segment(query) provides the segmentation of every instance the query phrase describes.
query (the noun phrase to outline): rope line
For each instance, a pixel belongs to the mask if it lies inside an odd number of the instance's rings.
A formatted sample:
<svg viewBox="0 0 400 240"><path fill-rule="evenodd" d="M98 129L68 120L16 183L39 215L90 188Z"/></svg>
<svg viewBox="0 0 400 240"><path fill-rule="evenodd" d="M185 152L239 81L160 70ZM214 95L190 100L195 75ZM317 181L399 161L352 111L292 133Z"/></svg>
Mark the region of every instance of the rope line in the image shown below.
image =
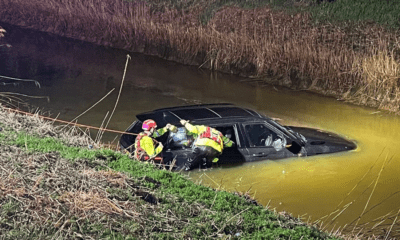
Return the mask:
<svg viewBox="0 0 400 240"><path fill-rule="evenodd" d="M51 121L56 122L68 124L72 124L72 122L70 122L63 120L56 119L49 117L42 116L40 115L27 112L15 109L9 108L2 106L2 108L6 110L23 114L31 116L37 116L40 118ZM139 135L137 134L128 132L109 129L96 127L88 125L82 124L74 123L74 126L83 127L90 129L99 130L108 132L124 134L133 135Z"/></svg>

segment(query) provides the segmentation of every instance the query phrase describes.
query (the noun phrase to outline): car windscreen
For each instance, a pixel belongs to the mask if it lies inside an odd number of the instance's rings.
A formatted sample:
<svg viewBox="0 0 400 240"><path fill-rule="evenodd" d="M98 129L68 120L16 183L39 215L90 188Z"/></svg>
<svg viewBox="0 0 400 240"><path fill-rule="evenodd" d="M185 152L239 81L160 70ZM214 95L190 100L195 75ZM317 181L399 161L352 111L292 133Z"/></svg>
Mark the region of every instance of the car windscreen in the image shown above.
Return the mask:
<svg viewBox="0 0 400 240"><path fill-rule="evenodd" d="M287 128L274 121L270 119L270 120L266 121L274 127L276 128L285 134L285 135L293 140L293 139L297 139L297 137L291 133L289 131Z"/></svg>

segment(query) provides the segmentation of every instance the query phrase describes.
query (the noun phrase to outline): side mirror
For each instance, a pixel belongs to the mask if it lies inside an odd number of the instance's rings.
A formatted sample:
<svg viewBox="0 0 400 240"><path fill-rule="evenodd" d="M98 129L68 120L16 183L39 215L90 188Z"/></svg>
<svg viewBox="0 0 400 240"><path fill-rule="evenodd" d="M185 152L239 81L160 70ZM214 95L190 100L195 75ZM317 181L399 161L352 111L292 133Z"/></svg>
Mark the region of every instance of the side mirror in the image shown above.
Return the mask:
<svg viewBox="0 0 400 240"><path fill-rule="evenodd" d="M292 143L286 145L286 148L291 152L294 154L299 154L301 152L302 148L302 147L298 142L294 141L290 142Z"/></svg>

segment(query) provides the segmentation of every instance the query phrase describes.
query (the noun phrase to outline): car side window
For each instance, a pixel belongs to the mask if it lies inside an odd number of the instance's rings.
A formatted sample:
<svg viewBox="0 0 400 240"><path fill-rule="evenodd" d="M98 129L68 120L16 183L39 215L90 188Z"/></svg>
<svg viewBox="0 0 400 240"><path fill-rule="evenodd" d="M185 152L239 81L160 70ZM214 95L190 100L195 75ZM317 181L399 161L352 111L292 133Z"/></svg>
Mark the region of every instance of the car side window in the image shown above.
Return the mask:
<svg viewBox="0 0 400 240"><path fill-rule="evenodd" d="M258 124L251 124L245 125L245 130L250 142L250 146L253 147L267 147L272 146L273 142L277 139L277 134L271 130L264 124L256 123Z"/></svg>

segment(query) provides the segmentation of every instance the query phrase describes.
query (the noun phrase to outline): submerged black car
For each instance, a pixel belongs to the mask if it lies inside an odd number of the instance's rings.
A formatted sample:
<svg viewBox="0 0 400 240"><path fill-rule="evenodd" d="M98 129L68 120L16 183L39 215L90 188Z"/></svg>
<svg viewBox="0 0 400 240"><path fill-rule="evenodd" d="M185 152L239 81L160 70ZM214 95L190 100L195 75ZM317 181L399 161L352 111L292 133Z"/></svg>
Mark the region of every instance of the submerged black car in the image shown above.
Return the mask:
<svg viewBox="0 0 400 240"><path fill-rule="evenodd" d="M236 143L233 147L224 149L222 154L219 158L219 164L228 163L249 162L251 161L280 159L301 156L308 156L346 151L352 150L356 148L356 144L336 134L325 132L315 129L300 127L293 127L283 126L270 118L253 110L229 104L203 104L159 109L149 112L138 114L136 119L126 131L132 133L140 133L142 124L146 119L152 119L157 122L158 128L163 127L168 123L172 124L178 127L177 133L170 132L156 139L164 144L164 148L163 153L164 159L176 159L176 167L181 168L186 162L191 152L191 144L194 139L187 135L185 129L180 123L181 119L189 120L191 124L200 125L205 125L213 127L232 140ZM122 149L129 149L129 151L133 151L132 147L135 141L135 135L123 134L120 139L120 145Z"/></svg>

